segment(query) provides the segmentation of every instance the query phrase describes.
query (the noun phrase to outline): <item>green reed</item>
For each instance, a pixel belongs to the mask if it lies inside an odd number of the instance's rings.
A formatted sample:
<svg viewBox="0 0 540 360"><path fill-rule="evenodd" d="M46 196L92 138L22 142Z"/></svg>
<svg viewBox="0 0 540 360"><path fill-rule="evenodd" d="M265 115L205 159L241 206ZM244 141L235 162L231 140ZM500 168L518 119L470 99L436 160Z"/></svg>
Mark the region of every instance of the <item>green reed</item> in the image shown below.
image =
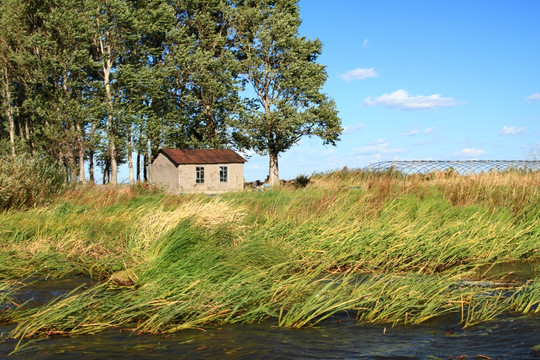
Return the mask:
<svg viewBox="0 0 540 360"><path fill-rule="evenodd" d="M225 194L212 198L203 195L175 196L157 192L147 193L86 189L82 193L69 192L48 207L0 213L0 258L10 262L10 267L0 265L1 277L23 276L37 272L57 276L81 272L105 278L122 269L132 274L133 286L118 286L110 280L39 308L16 312L18 324L10 336L18 338L56 334L93 333L111 327L127 328L140 332L164 332L230 323L249 323L270 319L281 326L293 327L312 326L336 314L346 313L362 322L417 324L447 313L462 314L462 325L470 326L508 311L538 313L538 280L508 292L463 285L463 280L478 277L476 269L500 262L539 262L540 194L535 176L510 174L505 176L421 178L348 171L314 176L307 187L300 189L284 187L268 191L248 191Z"/></svg>

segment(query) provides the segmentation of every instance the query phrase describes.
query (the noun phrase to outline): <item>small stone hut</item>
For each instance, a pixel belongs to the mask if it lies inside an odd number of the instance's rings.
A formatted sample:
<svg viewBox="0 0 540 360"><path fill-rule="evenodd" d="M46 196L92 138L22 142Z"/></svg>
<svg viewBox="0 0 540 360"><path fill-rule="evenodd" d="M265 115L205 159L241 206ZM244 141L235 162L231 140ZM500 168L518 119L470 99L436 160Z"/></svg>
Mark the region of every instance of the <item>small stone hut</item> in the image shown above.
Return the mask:
<svg viewBox="0 0 540 360"><path fill-rule="evenodd" d="M239 190L243 189L244 180L243 173L243 166L246 160L231 149L161 149L152 161L152 183L162 187L167 191L173 193L193 192L216 193Z"/></svg>

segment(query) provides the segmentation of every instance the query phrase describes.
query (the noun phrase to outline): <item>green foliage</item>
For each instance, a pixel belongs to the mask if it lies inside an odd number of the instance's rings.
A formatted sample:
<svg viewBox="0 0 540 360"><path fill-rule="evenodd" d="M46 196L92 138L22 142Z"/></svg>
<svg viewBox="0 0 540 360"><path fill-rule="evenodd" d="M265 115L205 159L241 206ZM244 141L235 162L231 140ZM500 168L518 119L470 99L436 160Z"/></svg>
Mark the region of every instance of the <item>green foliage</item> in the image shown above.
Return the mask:
<svg viewBox="0 0 540 360"><path fill-rule="evenodd" d="M64 190L65 176L58 166L45 157L41 158L32 158L28 156L20 156L16 158L9 156L0 157L0 210L31 207L49 201Z"/></svg>
<svg viewBox="0 0 540 360"><path fill-rule="evenodd" d="M280 153L289 149L304 136L316 135L332 146L339 140L341 129L335 103L321 91L327 77L324 66L316 62L323 48L319 40L309 40L299 35L300 18L297 0L267 1L193 1L61 0L53 2L25 2L21 0L0 1L0 63L1 117L6 126L0 129L0 154L45 153L65 165L72 182L85 182L84 162L90 160L90 177L93 181L94 162L103 168L104 180L117 183L117 166L127 161L134 182L132 154L136 152L150 161L161 147L253 148L260 153L270 155L272 162L271 183L278 183L277 159ZM254 95L245 88L249 82L254 89Z"/></svg>
<svg viewBox="0 0 540 360"><path fill-rule="evenodd" d="M237 8L236 27L236 40L242 60L242 68L256 95L251 115L242 119L237 136L238 140L244 147L253 149L261 154L270 156L270 185L277 185L279 180L277 159L280 153L287 150L300 141L303 136L315 135L323 139L324 143L334 145L339 139L342 130L334 101L321 92L327 77L324 66L315 61L322 52L322 44L318 39L310 40L300 36L297 32L301 22L297 0L271 1L262 1L247 1Z"/></svg>

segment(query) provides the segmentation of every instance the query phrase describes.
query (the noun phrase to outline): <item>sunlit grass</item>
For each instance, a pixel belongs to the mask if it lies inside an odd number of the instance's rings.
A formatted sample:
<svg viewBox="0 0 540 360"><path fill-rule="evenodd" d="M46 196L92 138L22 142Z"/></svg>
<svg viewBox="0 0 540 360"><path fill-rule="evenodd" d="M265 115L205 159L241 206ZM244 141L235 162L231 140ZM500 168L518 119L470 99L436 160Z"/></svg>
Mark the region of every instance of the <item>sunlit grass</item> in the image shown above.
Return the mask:
<svg viewBox="0 0 540 360"><path fill-rule="evenodd" d="M21 212L11 211L0 214L0 266L1 277L23 277L36 272L58 277L80 272L104 279L122 269L132 274L132 286L120 287L112 282L106 282L40 308L17 313L18 325L11 335L18 338L38 335L91 333L115 326L142 332L166 332L235 322L248 323L271 319L281 326L294 327L312 326L331 316L345 313L361 322L382 322L394 324L417 324L447 313L461 314L462 326L471 326L509 311L526 314L538 312L539 295L537 277L511 291L464 285L463 280L481 277L475 269L498 263L537 263L540 259L540 197L538 173L514 173L461 176L438 174L411 176L346 171L313 176L309 185L301 189L284 187L268 191L247 191L211 197L204 195L174 196L156 192L147 192L86 189L70 191L49 206Z"/></svg>

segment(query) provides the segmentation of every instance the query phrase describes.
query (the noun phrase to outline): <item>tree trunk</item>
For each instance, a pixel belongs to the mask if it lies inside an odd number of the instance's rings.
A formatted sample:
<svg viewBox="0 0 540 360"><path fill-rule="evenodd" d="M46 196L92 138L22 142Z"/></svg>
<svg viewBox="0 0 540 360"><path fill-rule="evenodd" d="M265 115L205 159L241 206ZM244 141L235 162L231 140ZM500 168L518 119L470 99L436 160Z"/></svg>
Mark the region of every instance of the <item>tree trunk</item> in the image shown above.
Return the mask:
<svg viewBox="0 0 540 360"><path fill-rule="evenodd" d="M86 180L84 166L84 148L80 147L78 150L79 164L79 182L83 184L86 184Z"/></svg>
<svg viewBox="0 0 540 360"><path fill-rule="evenodd" d="M25 129L25 141L28 148L29 148L32 155L33 157L35 154L35 153L31 139L30 132L30 128L28 118L26 118L24 123Z"/></svg>
<svg viewBox="0 0 540 360"><path fill-rule="evenodd" d="M77 121L76 127L79 139L78 140L78 151L79 173L79 182L85 185L86 181L84 167L84 145L83 140L84 134L79 121Z"/></svg>
<svg viewBox="0 0 540 360"><path fill-rule="evenodd" d="M109 146L108 146L110 162L110 169L111 173L109 179L111 184L116 185L117 183L117 178L118 170L116 156L117 155L115 143L114 132L113 104L112 95L110 85L110 74L112 67L112 61L108 60L107 65L103 67L106 98L107 103L109 112L108 117L108 128Z"/></svg>
<svg viewBox="0 0 540 360"><path fill-rule="evenodd" d="M110 178L110 182L115 186L118 182L118 171L117 158L116 160L117 154L114 139L113 137L110 137L110 148L109 146L110 152L110 172L111 170Z"/></svg>
<svg viewBox="0 0 540 360"><path fill-rule="evenodd" d="M140 154L139 150L137 151L136 164L136 181L139 182L140 182L141 169Z"/></svg>
<svg viewBox="0 0 540 360"><path fill-rule="evenodd" d="M148 182L151 183L152 181L152 170L151 166L152 156L152 149L151 142L149 139L148 145L148 149L149 153L147 157L147 166Z"/></svg>
<svg viewBox="0 0 540 360"><path fill-rule="evenodd" d="M21 123L21 119L19 116L17 119L17 124L16 128L18 128L19 134L19 139L21 144L22 144L26 143L24 142L23 127Z"/></svg>
<svg viewBox="0 0 540 360"><path fill-rule="evenodd" d="M146 152L144 153L143 162L143 178L144 182L146 182L148 181L147 162L147 158L148 156Z"/></svg>
<svg viewBox="0 0 540 360"><path fill-rule="evenodd" d="M76 167L75 160L75 153L74 149L69 149L67 155L66 153L67 157L69 172L70 176L69 180L72 185L77 183L77 172L75 171Z"/></svg>
<svg viewBox="0 0 540 360"><path fill-rule="evenodd" d="M273 187L279 185L279 179L278 158L279 152L275 150L269 150L269 174L268 178L269 184ZM270 124L267 124L269 128L273 128L271 113L270 108L270 102L269 98L265 94L263 103L265 111L265 122L268 122ZM270 145L270 149L274 149L274 147ZM273 138L271 138L271 145L273 142Z"/></svg>
<svg viewBox="0 0 540 360"><path fill-rule="evenodd" d="M102 57L103 83L104 83L106 100L108 111L107 133L109 142L108 147L108 153L110 160L110 170L111 172L109 180L111 184L116 185L117 181L118 168L117 167L117 154L115 142L115 131L113 109L113 101L111 89L110 78L111 72L114 64L110 39L110 35L109 30L105 30L104 33L100 33L97 42ZM97 26L100 27L99 22L99 15L97 18ZM96 12L100 12L99 6Z"/></svg>
<svg viewBox="0 0 540 360"><path fill-rule="evenodd" d="M128 158L129 176L129 180L132 185L135 183L134 173L133 166L132 152L130 150L128 153Z"/></svg>
<svg viewBox="0 0 540 360"><path fill-rule="evenodd" d="M275 186L279 185L280 181L279 180L278 159L278 153L270 153L269 172L269 183L272 187Z"/></svg>
<svg viewBox="0 0 540 360"><path fill-rule="evenodd" d="M109 183L110 181L110 162L108 158L106 160L105 158L105 163L103 171L103 183L104 185Z"/></svg>
<svg viewBox="0 0 540 360"><path fill-rule="evenodd" d="M89 152L89 181L94 184L95 184L94 169L94 152L95 151L91 150Z"/></svg>
<svg viewBox="0 0 540 360"><path fill-rule="evenodd" d="M95 122L93 122L91 128L90 138L90 142L89 147L90 147L89 156L89 181L94 184L95 184L94 164L94 160L95 132L96 127Z"/></svg>
<svg viewBox="0 0 540 360"><path fill-rule="evenodd" d="M133 184L135 183L134 179L133 162L132 156L133 148L132 140L131 125L130 125L128 137L128 155L127 153L128 159L129 176L130 184L134 185Z"/></svg>

